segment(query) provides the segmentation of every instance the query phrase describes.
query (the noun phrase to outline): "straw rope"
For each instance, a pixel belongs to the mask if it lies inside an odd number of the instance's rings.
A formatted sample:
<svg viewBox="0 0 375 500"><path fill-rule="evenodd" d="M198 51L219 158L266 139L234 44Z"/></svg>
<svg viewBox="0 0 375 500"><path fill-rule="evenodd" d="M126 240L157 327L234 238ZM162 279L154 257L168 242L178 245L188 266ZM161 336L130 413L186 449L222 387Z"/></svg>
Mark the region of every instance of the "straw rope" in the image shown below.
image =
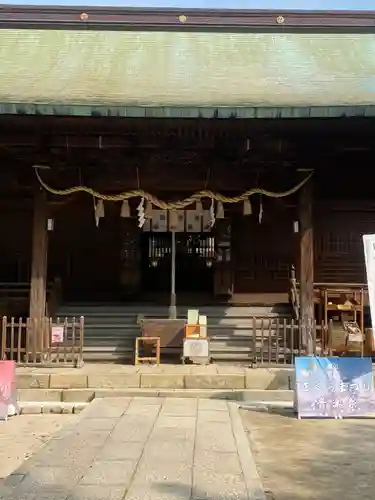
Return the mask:
<svg viewBox="0 0 375 500"><path fill-rule="evenodd" d="M250 189L239 195L234 197L230 197L208 190L204 190L197 192L186 198L175 202L166 202L141 189L133 190L112 195L100 193L87 186L75 186L65 189L54 189L44 182L40 175L37 166L35 169L36 176L41 186L48 192L54 195L62 196L66 196L81 192L84 192L91 195L95 198L105 201L122 201L137 197L143 198L149 202L154 206L164 210L173 210L182 209L204 198L209 198L218 202L231 204L241 202L248 200L250 196L258 194L273 198L281 198L289 196L297 192L312 177L313 172L295 186L284 192L274 192L259 188Z"/></svg>

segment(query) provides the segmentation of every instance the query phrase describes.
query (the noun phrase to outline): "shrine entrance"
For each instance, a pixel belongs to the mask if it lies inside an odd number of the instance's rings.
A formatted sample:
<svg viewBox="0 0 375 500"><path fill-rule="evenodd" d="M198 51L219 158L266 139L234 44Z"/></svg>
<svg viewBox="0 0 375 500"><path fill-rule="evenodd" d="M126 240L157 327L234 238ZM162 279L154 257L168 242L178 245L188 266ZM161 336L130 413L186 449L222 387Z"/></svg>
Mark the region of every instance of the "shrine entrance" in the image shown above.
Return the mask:
<svg viewBox="0 0 375 500"><path fill-rule="evenodd" d="M176 293L188 293L213 294L213 263L215 251L214 244L214 237L208 233L176 233ZM168 294L171 289L171 274L172 232L143 232L142 237L142 291L163 294Z"/></svg>

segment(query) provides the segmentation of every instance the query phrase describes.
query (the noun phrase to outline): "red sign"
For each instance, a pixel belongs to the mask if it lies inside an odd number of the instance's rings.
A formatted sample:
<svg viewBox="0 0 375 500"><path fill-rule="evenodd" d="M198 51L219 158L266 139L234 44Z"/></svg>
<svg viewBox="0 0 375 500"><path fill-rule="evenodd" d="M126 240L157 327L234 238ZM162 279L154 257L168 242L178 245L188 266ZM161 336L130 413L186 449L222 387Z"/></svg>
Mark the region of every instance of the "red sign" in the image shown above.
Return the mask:
<svg viewBox="0 0 375 500"><path fill-rule="evenodd" d="M8 416L12 415L17 412L16 378L15 369L15 361L0 361L0 420L7 420Z"/></svg>

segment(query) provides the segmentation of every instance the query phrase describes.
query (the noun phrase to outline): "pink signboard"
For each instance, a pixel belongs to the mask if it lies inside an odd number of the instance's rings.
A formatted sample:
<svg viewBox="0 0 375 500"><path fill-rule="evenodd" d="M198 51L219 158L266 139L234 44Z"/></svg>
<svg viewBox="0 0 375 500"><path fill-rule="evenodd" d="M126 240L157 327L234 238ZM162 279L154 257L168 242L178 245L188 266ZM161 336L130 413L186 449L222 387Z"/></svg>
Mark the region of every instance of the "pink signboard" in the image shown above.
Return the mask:
<svg viewBox="0 0 375 500"><path fill-rule="evenodd" d="M8 417L18 412L17 405L16 380L15 375L15 361L0 361L0 420L7 420Z"/></svg>
<svg viewBox="0 0 375 500"><path fill-rule="evenodd" d="M52 326L52 344L55 344L62 343L64 339L64 327L62 326Z"/></svg>

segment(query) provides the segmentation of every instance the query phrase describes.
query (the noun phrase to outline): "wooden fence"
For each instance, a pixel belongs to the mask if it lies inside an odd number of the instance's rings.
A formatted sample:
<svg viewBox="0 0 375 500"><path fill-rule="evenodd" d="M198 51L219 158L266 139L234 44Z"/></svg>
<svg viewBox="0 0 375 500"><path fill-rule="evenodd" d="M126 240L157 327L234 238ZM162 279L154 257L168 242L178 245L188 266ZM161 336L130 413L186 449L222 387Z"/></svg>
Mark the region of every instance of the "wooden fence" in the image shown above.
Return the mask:
<svg viewBox="0 0 375 500"><path fill-rule="evenodd" d="M267 365L281 364L288 365L294 364L295 357L307 354L302 339L310 336L313 356L325 356L329 355L328 341L328 329L322 324L317 324L316 320L305 326L301 326L298 321L285 319L273 318L259 318L254 318L249 340L249 357L254 364Z"/></svg>
<svg viewBox="0 0 375 500"><path fill-rule="evenodd" d="M67 319L69 318L52 320L52 318L44 318L39 321L28 317L25 321L22 317L17 321L13 318L3 317L1 333L1 360L14 360L18 365L29 366L67 366L80 367L83 363L84 325L84 317Z"/></svg>

